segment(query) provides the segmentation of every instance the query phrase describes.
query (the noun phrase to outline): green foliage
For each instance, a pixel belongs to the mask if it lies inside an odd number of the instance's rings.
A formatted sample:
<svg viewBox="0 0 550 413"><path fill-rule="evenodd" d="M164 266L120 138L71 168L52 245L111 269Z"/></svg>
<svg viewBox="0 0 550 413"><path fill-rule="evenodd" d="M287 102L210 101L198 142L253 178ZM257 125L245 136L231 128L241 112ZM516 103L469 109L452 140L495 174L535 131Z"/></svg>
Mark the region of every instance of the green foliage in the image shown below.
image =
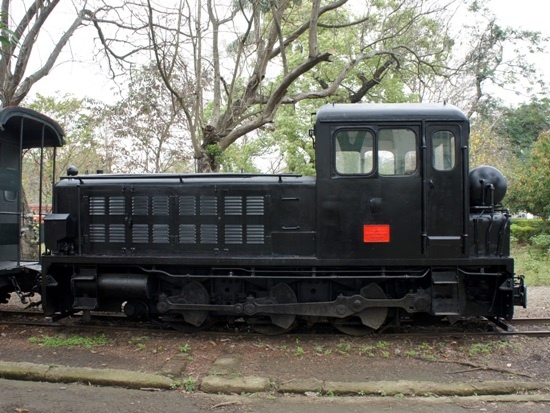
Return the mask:
<svg viewBox="0 0 550 413"><path fill-rule="evenodd" d="M529 152L530 148L536 141L540 133L550 129L550 99L546 98L539 100L535 98L530 102L515 108L508 109L504 114L502 121L496 131L506 138L510 143L516 155L523 156Z"/></svg>
<svg viewBox="0 0 550 413"><path fill-rule="evenodd" d="M510 192L507 200L512 210L529 212L541 218L543 223L543 227L542 231L546 232L546 223L550 214L550 133L545 132L540 134L538 140L532 145L529 157L522 163L518 165L516 174L511 177L510 182Z"/></svg>
<svg viewBox="0 0 550 413"><path fill-rule="evenodd" d="M524 244L528 242L532 236L536 234L537 230L533 227L528 225L524 225L512 224L511 227L511 235L519 242Z"/></svg>
<svg viewBox="0 0 550 413"><path fill-rule="evenodd" d="M8 26L0 20L0 44L3 46L8 46L12 45L18 41L17 35L14 31L10 30ZM0 18L2 18L6 17L6 14L2 13L0 13Z"/></svg>
<svg viewBox="0 0 550 413"><path fill-rule="evenodd" d="M515 261L515 273L525 275L525 280L528 286L550 286L550 252L545 253L541 253L535 248L528 244L523 245L516 243L512 243L512 255Z"/></svg>
<svg viewBox="0 0 550 413"><path fill-rule="evenodd" d="M531 244L534 250L534 254L538 259L547 260L550 255L550 234L540 234L531 238Z"/></svg>

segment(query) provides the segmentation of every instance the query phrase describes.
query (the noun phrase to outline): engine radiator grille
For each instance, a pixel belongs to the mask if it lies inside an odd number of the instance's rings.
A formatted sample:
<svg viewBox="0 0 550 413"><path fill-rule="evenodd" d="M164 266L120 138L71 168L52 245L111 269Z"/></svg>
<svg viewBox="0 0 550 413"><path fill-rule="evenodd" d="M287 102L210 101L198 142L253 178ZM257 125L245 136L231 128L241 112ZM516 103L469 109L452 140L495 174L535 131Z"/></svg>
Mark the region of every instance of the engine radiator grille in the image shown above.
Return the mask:
<svg viewBox="0 0 550 413"><path fill-rule="evenodd" d="M266 195L243 195L223 194L207 195L199 193L195 194L175 195L127 193L123 196L97 195L87 196L87 224L83 239L94 248L119 249L159 248L174 245L180 245L193 251L227 250L261 248L269 242L265 223Z"/></svg>

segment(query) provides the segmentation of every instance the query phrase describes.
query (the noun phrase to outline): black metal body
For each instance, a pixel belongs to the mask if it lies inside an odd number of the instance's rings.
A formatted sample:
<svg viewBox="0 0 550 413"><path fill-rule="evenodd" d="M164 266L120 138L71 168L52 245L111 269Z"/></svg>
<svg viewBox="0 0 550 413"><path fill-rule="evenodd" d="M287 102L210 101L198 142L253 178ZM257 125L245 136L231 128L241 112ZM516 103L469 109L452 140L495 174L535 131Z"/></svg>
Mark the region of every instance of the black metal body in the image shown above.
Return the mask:
<svg viewBox="0 0 550 413"><path fill-rule="evenodd" d="M526 303L523 283L514 279L513 261L509 254L509 217L506 211L498 210L493 203L471 206L468 161L469 122L459 110L447 105L326 105L319 110L315 127L317 176L222 174L196 175L95 175L66 177L55 188L54 213L46 218L46 247L49 253L43 257L43 305L47 316L62 316L78 310L121 310L130 315L145 315L200 326L211 317L243 317L252 323L267 321L285 330L299 317L314 321L321 319L336 321L358 319L362 325L378 329L388 314L423 313L455 319L462 316L482 316L511 319L514 306ZM483 192L493 184L481 185Z"/></svg>

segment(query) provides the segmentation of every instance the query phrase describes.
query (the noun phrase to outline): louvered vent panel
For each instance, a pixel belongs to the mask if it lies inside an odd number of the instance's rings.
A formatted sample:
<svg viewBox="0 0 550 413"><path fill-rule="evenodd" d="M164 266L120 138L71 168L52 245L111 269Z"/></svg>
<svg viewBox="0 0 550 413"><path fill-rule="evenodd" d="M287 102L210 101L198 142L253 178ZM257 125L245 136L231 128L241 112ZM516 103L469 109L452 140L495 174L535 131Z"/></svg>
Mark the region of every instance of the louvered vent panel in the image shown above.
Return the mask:
<svg viewBox="0 0 550 413"><path fill-rule="evenodd" d="M160 216L165 216L169 215L169 198L166 196L155 196L152 198L153 204L153 215Z"/></svg>
<svg viewBox="0 0 550 413"><path fill-rule="evenodd" d="M243 242L243 233L242 226L240 225L226 225L225 228L225 244L242 244Z"/></svg>
<svg viewBox="0 0 550 413"><path fill-rule="evenodd" d="M242 210L243 206L242 197L238 196L228 196L224 198L225 210L225 215L239 216L242 215Z"/></svg>
<svg viewBox="0 0 550 413"><path fill-rule="evenodd" d="M262 196L250 196L246 198L246 211L247 215L261 216L264 215L264 197Z"/></svg>
<svg viewBox="0 0 550 413"><path fill-rule="evenodd" d="M125 198L123 197L110 197L109 200L109 215L124 215L125 213Z"/></svg>
<svg viewBox="0 0 550 413"><path fill-rule="evenodd" d="M156 244L167 244L170 242L169 231L169 225L165 224L156 224L154 225L153 226L153 243Z"/></svg>
<svg viewBox="0 0 550 413"><path fill-rule="evenodd" d="M96 197L92 196L91 198L90 196L90 215L105 215L105 197Z"/></svg>
<svg viewBox="0 0 550 413"><path fill-rule="evenodd" d="M207 216L216 216L217 214L217 199L216 197L208 196L204 196L200 198L200 215Z"/></svg>
<svg viewBox="0 0 550 413"><path fill-rule="evenodd" d="M179 243L182 244L196 244L197 242L196 229L195 225L191 224L181 224L179 227Z"/></svg>
<svg viewBox="0 0 550 413"><path fill-rule="evenodd" d="M217 225L214 225L204 224L200 226L200 240L201 244L217 244L218 242L218 236Z"/></svg>
<svg viewBox="0 0 550 413"><path fill-rule="evenodd" d="M124 243L125 241L125 230L126 228L124 224L112 224L110 225L109 226L109 242L112 243Z"/></svg>
<svg viewBox="0 0 550 413"><path fill-rule="evenodd" d="M146 224L136 224L132 226L132 239L133 243L149 243L149 236L148 225Z"/></svg>
<svg viewBox="0 0 550 413"><path fill-rule="evenodd" d="M89 238L91 243L104 243L106 239L106 232L105 225L101 224L91 224L89 228Z"/></svg>
<svg viewBox="0 0 550 413"><path fill-rule="evenodd" d="M195 216L196 214L196 200L194 196L180 196L179 199L179 215L186 216Z"/></svg>
<svg viewBox="0 0 550 413"><path fill-rule="evenodd" d="M263 225L248 225L246 228L246 234L247 244L253 244L255 245L264 244L265 240L264 227Z"/></svg>
<svg viewBox="0 0 550 413"><path fill-rule="evenodd" d="M136 196L132 198L132 211L133 215L149 215L149 211L148 198L147 196Z"/></svg>

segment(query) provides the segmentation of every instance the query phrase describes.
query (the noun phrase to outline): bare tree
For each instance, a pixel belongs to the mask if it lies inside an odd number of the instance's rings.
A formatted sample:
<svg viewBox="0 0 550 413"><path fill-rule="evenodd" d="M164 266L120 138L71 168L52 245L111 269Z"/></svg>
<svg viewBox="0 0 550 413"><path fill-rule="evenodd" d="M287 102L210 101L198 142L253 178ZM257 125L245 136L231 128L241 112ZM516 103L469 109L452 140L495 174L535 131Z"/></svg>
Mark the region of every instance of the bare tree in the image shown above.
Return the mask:
<svg viewBox="0 0 550 413"><path fill-rule="evenodd" d="M31 58L36 51L37 42L43 32L46 22L50 19L61 0L35 0L29 3L28 7L21 5L12 8L12 0L2 0L0 20L0 27L3 39L0 57L0 100L3 107L19 104L27 95L34 84L49 74L64 48L77 29L83 25L89 12L84 9L85 3L76 11L72 23L68 24L66 30L53 40L52 47L48 52L47 58L36 69L29 66ZM40 54L44 55L45 50L41 49ZM16 11L21 16L15 16Z"/></svg>
<svg viewBox="0 0 550 413"><path fill-rule="evenodd" d="M140 53L146 50L156 64L165 86L174 97L175 109L184 113L199 171L216 171L219 166L216 158L238 139L272 123L280 105L294 104L307 99L332 99L355 102L360 101L390 73L406 78L421 77L424 70L439 74L446 70L443 60L450 47L444 28L440 22L447 9L446 5L428 0L410 0L367 3L359 16L351 10L347 0L322 1L278 0L174 0L171 6L156 0L121 0L117 5L107 1L91 18L98 31L98 36L113 71L139 62Z"/></svg>

